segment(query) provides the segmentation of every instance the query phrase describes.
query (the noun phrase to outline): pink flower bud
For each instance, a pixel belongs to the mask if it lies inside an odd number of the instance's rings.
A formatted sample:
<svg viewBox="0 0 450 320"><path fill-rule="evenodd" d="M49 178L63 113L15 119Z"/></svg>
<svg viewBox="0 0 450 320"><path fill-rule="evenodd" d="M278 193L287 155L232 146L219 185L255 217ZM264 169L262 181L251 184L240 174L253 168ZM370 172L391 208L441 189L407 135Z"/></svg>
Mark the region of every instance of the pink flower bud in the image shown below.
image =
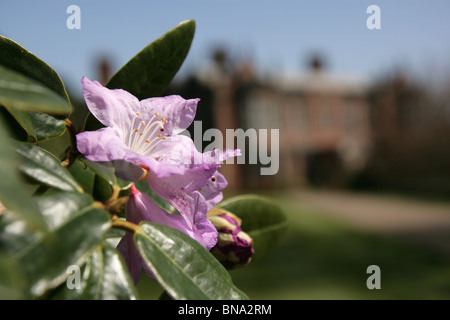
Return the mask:
<svg viewBox="0 0 450 320"><path fill-rule="evenodd" d="M213 208L208 213L208 218L216 228L219 233L217 244L211 249L211 253L220 261L225 268L229 270L239 265L244 265L249 263L254 252L253 245L253 239L240 228L242 220L237 216L226 210L218 208Z"/></svg>

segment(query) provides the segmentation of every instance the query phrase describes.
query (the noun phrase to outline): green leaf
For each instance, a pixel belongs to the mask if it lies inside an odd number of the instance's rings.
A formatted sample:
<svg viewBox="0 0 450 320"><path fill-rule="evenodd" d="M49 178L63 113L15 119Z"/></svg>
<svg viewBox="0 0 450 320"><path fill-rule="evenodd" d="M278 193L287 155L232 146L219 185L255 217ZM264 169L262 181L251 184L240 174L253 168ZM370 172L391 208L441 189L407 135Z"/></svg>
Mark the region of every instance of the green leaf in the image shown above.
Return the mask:
<svg viewBox="0 0 450 320"><path fill-rule="evenodd" d="M248 299L246 295L234 286L230 276L220 263L203 247L199 243L180 231L166 226L148 222L141 222L140 227L134 236L135 244L148 267L154 274L157 280L172 298L177 299Z"/></svg>
<svg viewBox="0 0 450 320"><path fill-rule="evenodd" d="M57 114L69 114L71 111L71 106L68 101L41 83L31 78L20 73L0 65L0 103L10 108L15 108L20 110L46 112Z"/></svg>
<svg viewBox="0 0 450 320"><path fill-rule="evenodd" d="M195 20L188 20L181 23L144 48L123 66L110 80L106 86L111 89L122 89L128 91L140 100L161 95L177 73L188 53L195 33ZM89 113L85 120L84 131L93 131L103 127L103 126L93 115Z"/></svg>
<svg viewBox="0 0 450 320"><path fill-rule="evenodd" d="M37 181L54 188L65 191L74 191L83 192L83 188L79 185L66 168L64 168L61 164L53 155L41 148L32 144L22 143L17 146L16 150L19 156L19 161L18 168L24 173Z"/></svg>
<svg viewBox="0 0 450 320"><path fill-rule="evenodd" d="M76 300L136 300L137 293L127 268L120 253L114 248L103 243L95 249L84 267L80 283L80 288L68 289L67 285L63 285L58 293L53 298L57 299Z"/></svg>
<svg viewBox="0 0 450 320"><path fill-rule="evenodd" d="M188 20L179 24L174 28L147 46L135 56L114 75L107 85L108 89L121 88L133 94L140 100L154 96L159 96L169 84L183 63L189 51L195 32L195 20Z"/></svg>
<svg viewBox="0 0 450 320"><path fill-rule="evenodd" d="M115 171L113 167L108 167L92 161L82 158L81 157L80 162L81 162L87 166L90 170L108 182L109 184L113 185L117 182L116 181Z"/></svg>
<svg viewBox="0 0 450 320"><path fill-rule="evenodd" d="M26 285L25 276L22 271L20 266L14 258L6 253L0 252L0 300L18 300L26 298Z"/></svg>
<svg viewBox="0 0 450 320"><path fill-rule="evenodd" d="M60 120L52 116L42 113L25 111L17 109L11 108L6 108L10 113L26 132L37 141L40 141L62 135L66 129L66 125L64 120Z"/></svg>
<svg viewBox="0 0 450 320"><path fill-rule="evenodd" d="M91 194L93 189L94 179L95 175L83 162L78 159L68 168L69 171L72 175L83 188L85 192Z"/></svg>
<svg viewBox="0 0 450 320"><path fill-rule="evenodd" d="M64 120L61 120L49 115L43 113L33 112L28 112L33 126L34 136L38 142L43 140L60 136L65 132L66 128L66 124Z"/></svg>
<svg viewBox="0 0 450 320"><path fill-rule="evenodd" d="M4 66L39 82L43 85L56 93L64 99L70 106L69 98L64 86L64 85L59 76L51 67L39 58L21 46L16 42L6 37L0 35L0 65Z"/></svg>
<svg viewBox="0 0 450 320"><path fill-rule="evenodd" d="M92 194L95 200L102 202L106 202L109 198L110 199L113 193L113 189L111 185L104 179L98 175L95 175L94 181L93 190Z"/></svg>
<svg viewBox="0 0 450 320"><path fill-rule="evenodd" d="M57 287L67 279L67 268L72 265L80 265L85 262L95 248L103 242L107 231L110 226L109 212L94 207L92 198L88 195L70 192L59 192L38 198L38 206L44 217L48 231L44 232L31 230L26 222L11 215L7 212L1 217L0 234L0 244L12 254L19 262L28 278L30 295L36 297L42 296L46 290Z"/></svg>
<svg viewBox="0 0 450 320"><path fill-rule="evenodd" d="M115 170L113 166L114 165L114 161L110 162L112 166L108 166L82 158L80 161L86 165L90 170L110 184L110 185L118 187L122 190L128 189L131 186L132 182L123 180L119 178L115 175ZM133 171L137 177L143 174L143 170L138 167L130 164L127 171ZM122 166L128 165L125 162Z"/></svg>
<svg viewBox="0 0 450 320"><path fill-rule="evenodd" d="M252 260L258 260L274 247L281 236L285 233L287 226L287 219L281 208L276 202L269 198L257 195L243 195L230 198L220 203L218 206L227 210L233 213L242 219L242 229L253 238L253 244L255 253Z"/></svg>
<svg viewBox="0 0 450 320"><path fill-rule="evenodd" d="M30 197L30 192L27 191L24 185L19 178L19 173L17 169L17 155L13 148L9 139L9 134L5 129L5 124L3 118L0 117L0 185L0 202L7 208L23 219L24 219L34 228L43 229L45 226L43 219L36 207L34 199Z"/></svg>

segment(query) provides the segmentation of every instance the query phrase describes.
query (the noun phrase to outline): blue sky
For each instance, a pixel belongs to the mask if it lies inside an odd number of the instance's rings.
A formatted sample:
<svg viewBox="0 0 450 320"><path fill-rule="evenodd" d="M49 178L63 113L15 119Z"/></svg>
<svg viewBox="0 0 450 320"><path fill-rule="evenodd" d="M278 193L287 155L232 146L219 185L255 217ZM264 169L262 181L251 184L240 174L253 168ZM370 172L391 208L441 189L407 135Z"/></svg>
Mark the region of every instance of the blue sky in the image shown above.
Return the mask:
<svg viewBox="0 0 450 320"><path fill-rule="evenodd" d="M304 63L311 52L322 52L327 58L331 72L353 74L372 78L396 66L422 71L450 69L450 21L449 17L450 1L366 1L362 0L332 1L228 0L224 1L210 0L131 0L127 1L109 0L42 0L38 1L0 0L0 33L16 41L51 65L62 77L70 89L79 90L79 81L83 75L93 78L97 75L95 68L95 60L106 53L114 64L114 72L145 46L183 20L196 18L197 30L188 58L180 71L181 75L197 68L209 57L212 44L226 45L234 55L251 57L258 69L264 72L288 71L292 72L304 70ZM366 26L367 15L366 10L371 3L381 7L381 30L368 30ZM81 8L81 30L70 30L66 28L67 7L74 4Z"/></svg>

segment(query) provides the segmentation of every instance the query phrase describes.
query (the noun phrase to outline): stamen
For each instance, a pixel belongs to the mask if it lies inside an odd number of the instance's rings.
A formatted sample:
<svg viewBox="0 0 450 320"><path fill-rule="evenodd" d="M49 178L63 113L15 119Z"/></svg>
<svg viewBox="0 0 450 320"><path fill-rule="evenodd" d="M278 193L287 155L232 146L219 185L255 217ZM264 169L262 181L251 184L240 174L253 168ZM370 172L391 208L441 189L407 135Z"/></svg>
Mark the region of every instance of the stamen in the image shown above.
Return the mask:
<svg viewBox="0 0 450 320"><path fill-rule="evenodd" d="M127 145L130 146L132 137L133 136L133 132L136 133L140 130L136 129L129 133L129 135L127 141L128 142ZM133 116L133 120L132 123L131 128L135 128L135 124L137 117L139 117L141 115L139 112L137 113Z"/></svg>
<svg viewBox="0 0 450 320"><path fill-rule="evenodd" d="M155 113L155 116L158 117L159 117L159 113Z"/></svg>
<svg viewBox="0 0 450 320"><path fill-rule="evenodd" d="M164 117L160 119L162 120L164 124L167 124L168 122Z"/></svg>
<svg viewBox="0 0 450 320"><path fill-rule="evenodd" d="M134 149L135 151L139 153L144 154L147 152L147 147L142 150L140 150L144 142L144 139L150 137L152 137L156 131L158 127L158 125L161 125L161 121L155 121L145 128L146 129L142 132L144 136L144 137L140 139L138 139L137 144L137 145ZM153 132L149 133L153 127ZM150 139L150 141L153 141L153 139ZM154 118L155 117L151 118L154 119Z"/></svg>

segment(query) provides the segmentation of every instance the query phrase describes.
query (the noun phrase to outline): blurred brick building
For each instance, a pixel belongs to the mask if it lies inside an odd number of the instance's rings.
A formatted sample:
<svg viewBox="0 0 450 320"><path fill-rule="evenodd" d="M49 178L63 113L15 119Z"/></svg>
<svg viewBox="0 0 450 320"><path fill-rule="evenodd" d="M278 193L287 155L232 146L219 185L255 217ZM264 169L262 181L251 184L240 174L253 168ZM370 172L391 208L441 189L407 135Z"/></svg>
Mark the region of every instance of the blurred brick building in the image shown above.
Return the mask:
<svg viewBox="0 0 450 320"><path fill-rule="evenodd" d="M260 164L224 164L221 170L227 178L230 188L238 189L245 188L257 189L310 184L331 186L341 184L348 174L360 169L365 165L371 143L370 114L368 98L368 86L359 79L330 75L323 67L321 60L316 57L312 59L306 72L299 75L262 77L255 74L251 64L247 63L231 66L224 51L215 51L213 63L185 81L174 85L167 91L183 95L186 98L200 97L197 120L203 120L203 129L216 128L222 131L225 138L225 129L279 129L279 172L275 175L260 175Z"/></svg>

